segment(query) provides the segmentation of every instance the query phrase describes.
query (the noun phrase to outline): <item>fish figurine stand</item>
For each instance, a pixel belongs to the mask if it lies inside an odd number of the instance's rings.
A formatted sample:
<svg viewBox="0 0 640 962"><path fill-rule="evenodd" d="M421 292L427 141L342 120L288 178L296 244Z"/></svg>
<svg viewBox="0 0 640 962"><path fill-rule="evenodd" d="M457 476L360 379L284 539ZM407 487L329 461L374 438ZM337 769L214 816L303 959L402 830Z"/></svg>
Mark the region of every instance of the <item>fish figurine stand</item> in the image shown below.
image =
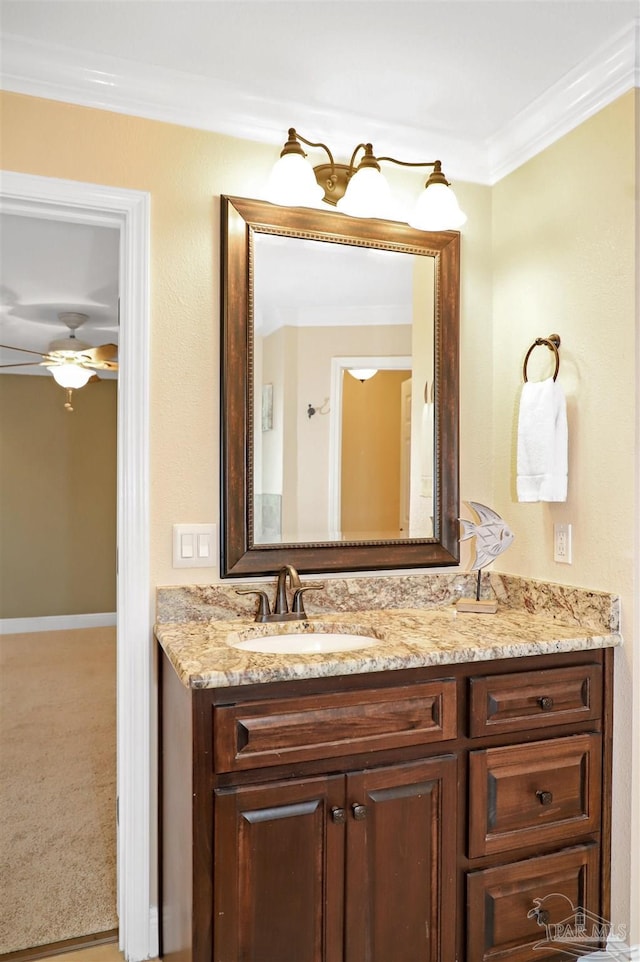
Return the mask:
<svg viewBox="0 0 640 962"><path fill-rule="evenodd" d="M482 570L492 562L512 544L514 536L506 523L495 511L477 502L464 502L469 509L475 520L459 519L462 529L460 541L474 539L475 556L469 570L478 570L475 598L460 598L456 604L457 611L464 612L494 614L498 608L498 601L494 598L480 598Z"/></svg>

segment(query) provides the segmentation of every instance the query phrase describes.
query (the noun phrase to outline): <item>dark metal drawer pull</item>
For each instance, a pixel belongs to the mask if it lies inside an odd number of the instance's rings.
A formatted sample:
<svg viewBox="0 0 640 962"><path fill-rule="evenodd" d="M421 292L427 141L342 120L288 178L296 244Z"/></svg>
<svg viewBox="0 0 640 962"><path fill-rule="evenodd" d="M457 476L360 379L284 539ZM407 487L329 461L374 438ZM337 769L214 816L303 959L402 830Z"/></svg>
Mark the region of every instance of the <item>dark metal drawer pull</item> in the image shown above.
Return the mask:
<svg viewBox="0 0 640 962"><path fill-rule="evenodd" d="M336 807L332 807L331 812L331 817L334 823L340 824L344 824L346 820L346 814L343 808Z"/></svg>
<svg viewBox="0 0 640 962"><path fill-rule="evenodd" d="M353 803L352 808L353 816L355 820L364 820L367 815L367 809L365 805Z"/></svg>
<svg viewBox="0 0 640 962"><path fill-rule="evenodd" d="M545 909L537 908L530 911L529 915L535 917L538 925L547 925L550 921L550 913Z"/></svg>
<svg viewBox="0 0 640 962"><path fill-rule="evenodd" d="M536 795L542 805L550 805L553 801L553 796L551 792L547 791L536 791Z"/></svg>
<svg viewBox="0 0 640 962"><path fill-rule="evenodd" d="M548 711L552 709L554 703L552 698L548 696L542 696L538 698L538 703L540 707L544 711Z"/></svg>

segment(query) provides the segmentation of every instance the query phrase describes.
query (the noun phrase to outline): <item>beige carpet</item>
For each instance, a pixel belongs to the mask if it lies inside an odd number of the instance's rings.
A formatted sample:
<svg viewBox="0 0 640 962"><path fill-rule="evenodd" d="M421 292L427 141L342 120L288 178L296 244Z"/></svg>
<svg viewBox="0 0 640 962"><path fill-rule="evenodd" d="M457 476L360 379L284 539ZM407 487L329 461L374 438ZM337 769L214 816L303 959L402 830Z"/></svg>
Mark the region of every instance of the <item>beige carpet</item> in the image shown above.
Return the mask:
<svg viewBox="0 0 640 962"><path fill-rule="evenodd" d="M1 636L0 640L0 954L117 928L115 859L116 851L115 783L116 771L116 647L114 627Z"/></svg>

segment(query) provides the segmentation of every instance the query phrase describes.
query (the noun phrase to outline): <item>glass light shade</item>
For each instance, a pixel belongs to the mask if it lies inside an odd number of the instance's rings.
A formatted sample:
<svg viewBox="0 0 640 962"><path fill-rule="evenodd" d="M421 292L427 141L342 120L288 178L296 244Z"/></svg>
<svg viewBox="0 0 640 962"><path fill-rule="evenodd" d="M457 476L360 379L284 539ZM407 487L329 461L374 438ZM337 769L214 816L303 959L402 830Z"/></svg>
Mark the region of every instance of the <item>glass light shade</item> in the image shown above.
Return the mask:
<svg viewBox="0 0 640 962"><path fill-rule="evenodd" d="M459 229L468 219L459 206L453 190L444 184L435 183L425 188L419 196L408 222L410 226L422 230L430 231L449 230Z"/></svg>
<svg viewBox="0 0 640 962"><path fill-rule="evenodd" d="M377 369L347 369L349 374L353 377L358 380L363 381L367 380L371 378L377 373Z"/></svg>
<svg viewBox="0 0 640 962"><path fill-rule="evenodd" d="M279 158L272 169L267 187L266 197L272 203L284 206L302 206L317 207L323 199L324 192L316 180L313 169L309 163L301 154L289 153Z"/></svg>
<svg viewBox="0 0 640 962"><path fill-rule="evenodd" d="M394 207L390 187L384 175L373 167L365 167L358 170L350 179L344 195L336 204L337 209L342 213L357 217L368 218L394 219Z"/></svg>
<svg viewBox="0 0 640 962"><path fill-rule="evenodd" d="M78 389L86 385L89 380L93 375L94 371L83 367L74 362L68 362L63 364L54 366L49 369L57 383L64 388L71 389Z"/></svg>

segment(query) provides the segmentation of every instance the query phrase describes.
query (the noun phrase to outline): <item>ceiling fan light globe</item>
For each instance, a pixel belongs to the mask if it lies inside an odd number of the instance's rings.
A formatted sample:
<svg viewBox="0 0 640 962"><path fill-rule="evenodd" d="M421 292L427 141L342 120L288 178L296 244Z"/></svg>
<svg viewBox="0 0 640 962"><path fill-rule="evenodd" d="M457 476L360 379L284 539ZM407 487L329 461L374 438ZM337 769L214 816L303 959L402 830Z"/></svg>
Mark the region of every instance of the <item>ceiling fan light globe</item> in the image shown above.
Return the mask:
<svg viewBox="0 0 640 962"><path fill-rule="evenodd" d="M408 222L411 227L427 231L458 230L468 219L459 206L456 196L452 189L444 184L436 183L427 186L419 196Z"/></svg>
<svg viewBox="0 0 640 962"><path fill-rule="evenodd" d="M318 207L324 195L323 190L317 182L313 169L303 155L295 153L289 153L279 158L272 169L267 188L266 198L272 203L284 206Z"/></svg>
<svg viewBox="0 0 640 962"><path fill-rule="evenodd" d="M85 386L94 373L93 371L73 362L67 362L62 364L51 367L50 370L56 382L62 387L68 389L78 389Z"/></svg>

